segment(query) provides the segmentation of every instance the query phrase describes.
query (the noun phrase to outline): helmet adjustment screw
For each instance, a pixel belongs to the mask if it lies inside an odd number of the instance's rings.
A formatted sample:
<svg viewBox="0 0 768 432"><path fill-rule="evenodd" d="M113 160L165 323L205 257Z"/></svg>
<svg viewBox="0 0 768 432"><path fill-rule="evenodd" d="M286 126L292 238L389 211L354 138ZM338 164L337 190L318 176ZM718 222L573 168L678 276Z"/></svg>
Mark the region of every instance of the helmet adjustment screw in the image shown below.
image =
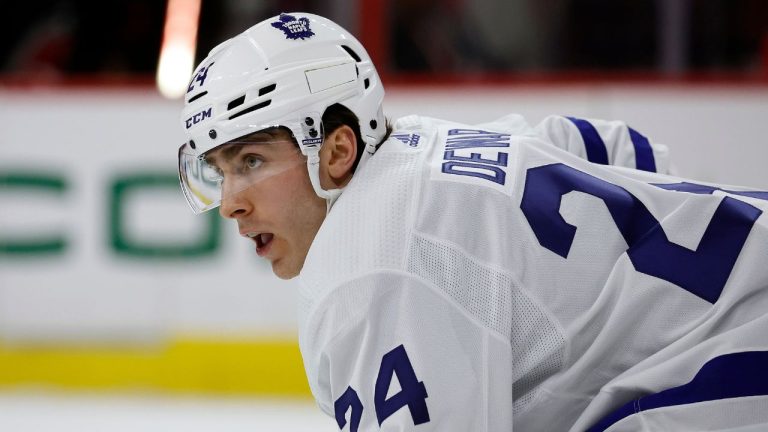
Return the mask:
<svg viewBox="0 0 768 432"><path fill-rule="evenodd" d="M316 129L314 128L313 128L309 130L309 135L313 138L317 137L318 133Z"/></svg>
<svg viewBox="0 0 768 432"><path fill-rule="evenodd" d="M305 120L305 124L308 126L313 126L314 124L314 120L310 117L306 117Z"/></svg>
<svg viewBox="0 0 768 432"><path fill-rule="evenodd" d="M371 120L369 124L372 129L376 129L378 125L377 121L374 119L372 120Z"/></svg>
<svg viewBox="0 0 768 432"><path fill-rule="evenodd" d="M210 129L208 134L211 139L215 139L217 137L217 133L214 129Z"/></svg>
<svg viewBox="0 0 768 432"><path fill-rule="evenodd" d="M189 144L192 149L196 149L196 145L194 141L195 140L191 140L190 139Z"/></svg>

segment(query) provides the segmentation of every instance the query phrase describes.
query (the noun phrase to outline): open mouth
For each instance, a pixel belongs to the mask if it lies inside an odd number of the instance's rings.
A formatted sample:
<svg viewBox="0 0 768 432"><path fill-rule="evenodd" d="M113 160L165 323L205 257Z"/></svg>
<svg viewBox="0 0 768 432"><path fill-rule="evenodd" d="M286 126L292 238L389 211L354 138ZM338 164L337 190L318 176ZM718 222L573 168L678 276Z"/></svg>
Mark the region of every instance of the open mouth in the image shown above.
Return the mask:
<svg viewBox="0 0 768 432"><path fill-rule="evenodd" d="M269 233L261 233L263 234L258 234L255 238L256 243L258 248L262 248L266 246L271 242L273 238L273 234Z"/></svg>
<svg viewBox="0 0 768 432"><path fill-rule="evenodd" d="M269 251L273 238L273 234L269 233L263 233L255 236L257 246L256 251L258 256L262 257L266 255Z"/></svg>
<svg viewBox="0 0 768 432"><path fill-rule="evenodd" d="M248 233L247 236L251 238L256 244L257 255L261 256L265 255L268 251L274 236L272 233Z"/></svg>

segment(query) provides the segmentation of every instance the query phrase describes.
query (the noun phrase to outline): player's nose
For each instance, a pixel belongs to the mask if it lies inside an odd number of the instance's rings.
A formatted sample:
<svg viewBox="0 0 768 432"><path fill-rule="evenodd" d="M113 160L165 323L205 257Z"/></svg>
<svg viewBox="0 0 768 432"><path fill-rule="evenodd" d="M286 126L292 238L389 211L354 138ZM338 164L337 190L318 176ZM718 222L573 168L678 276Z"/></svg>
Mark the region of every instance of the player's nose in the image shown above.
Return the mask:
<svg viewBox="0 0 768 432"><path fill-rule="evenodd" d="M220 215L225 218L236 219L247 215L252 211L252 207L244 193L237 193L232 195L222 198L221 204L219 210Z"/></svg>

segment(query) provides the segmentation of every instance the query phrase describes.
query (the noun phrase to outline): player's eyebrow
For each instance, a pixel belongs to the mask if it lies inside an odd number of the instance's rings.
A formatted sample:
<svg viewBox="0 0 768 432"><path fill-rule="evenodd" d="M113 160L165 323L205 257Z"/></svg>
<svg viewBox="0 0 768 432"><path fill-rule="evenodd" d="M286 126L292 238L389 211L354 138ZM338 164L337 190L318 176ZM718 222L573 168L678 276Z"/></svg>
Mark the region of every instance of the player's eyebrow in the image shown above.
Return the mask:
<svg viewBox="0 0 768 432"><path fill-rule="evenodd" d="M209 164L216 165L217 160L228 161L236 157L249 145L259 145L268 148L270 145L285 141L278 135L266 131L251 135L239 141L233 142L225 146L219 151L213 154L205 156L205 161Z"/></svg>
<svg viewBox="0 0 768 432"><path fill-rule="evenodd" d="M219 151L214 154L216 155L205 155L205 162L211 165L217 166L217 160L222 159L226 161L230 160L237 156L244 148L242 145L238 145L232 144L233 145L226 146Z"/></svg>
<svg viewBox="0 0 768 432"><path fill-rule="evenodd" d="M246 145L251 144L268 145L291 140L283 132L276 128L273 128L260 131L235 140L229 145L223 148L214 155L205 155L205 162L215 166L218 159L222 159L227 162L237 156Z"/></svg>

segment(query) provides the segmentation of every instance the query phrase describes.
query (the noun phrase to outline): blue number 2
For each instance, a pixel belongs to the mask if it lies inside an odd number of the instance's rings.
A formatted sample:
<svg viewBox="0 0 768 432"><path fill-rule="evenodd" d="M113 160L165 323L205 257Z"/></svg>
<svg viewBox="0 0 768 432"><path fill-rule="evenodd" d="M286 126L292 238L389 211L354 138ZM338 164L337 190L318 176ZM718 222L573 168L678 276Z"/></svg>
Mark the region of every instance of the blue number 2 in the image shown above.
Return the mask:
<svg viewBox="0 0 768 432"><path fill-rule="evenodd" d="M748 203L729 197L723 198L704 233L696 252L670 242L661 226L641 201L623 188L568 166L559 163L528 169L521 209L539 242L545 248L567 259L577 228L567 223L559 214L561 196L573 191L580 191L602 199L628 246L627 253L637 271L671 282L711 303L715 303L718 299L752 227L762 211Z"/></svg>
<svg viewBox="0 0 768 432"><path fill-rule="evenodd" d="M354 389L348 387L346 391L335 401L334 405L335 417L340 430L344 428L347 422L345 416L347 411L351 408L350 423L350 432L357 432L362 415L363 405Z"/></svg>
<svg viewBox="0 0 768 432"><path fill-rule="evenodd" d="M428 396L424 383L418 380L406 351L403 345L400 345L383 356L375 385L374 396L375 410L379 426L390 416L405 406L409 408L414 425L417 425L431 421L425 400ZM349 387L334 403L335 417L340 430L347 425L346 414L351 408L350 423L350 432L357 432L362 416L364 408L357 393L353 388ZM394 375L397 376L401 391L389 398L386 397Z"/></svg>

